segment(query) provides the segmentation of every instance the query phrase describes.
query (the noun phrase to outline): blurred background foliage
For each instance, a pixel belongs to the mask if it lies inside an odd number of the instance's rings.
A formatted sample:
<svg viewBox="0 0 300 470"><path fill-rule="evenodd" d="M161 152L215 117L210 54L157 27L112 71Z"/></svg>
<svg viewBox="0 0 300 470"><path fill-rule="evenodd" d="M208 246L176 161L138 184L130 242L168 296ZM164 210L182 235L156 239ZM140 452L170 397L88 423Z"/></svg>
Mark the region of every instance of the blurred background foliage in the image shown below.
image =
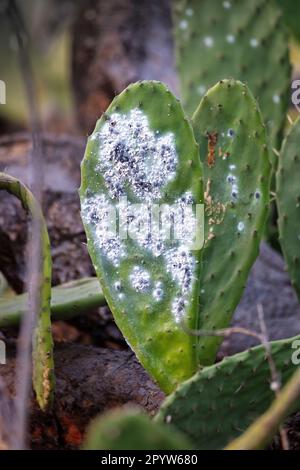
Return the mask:
<svg viewBox="0 0 300 470"><path fill-rule="evenodd" d="M70 27L75 10L79 2L74 1L44 0L27 0L18 2L28 34L26 41L29 49L36 82L36 90L40 106L41 118L46 130L71 130L72 114L72 100L70 82L70 58L71 36ZM0 120L9 124L9 128L17 129L27 127L28 114L18 59L17 43L7 18L2 12L0 19L0 78L6 82L6 106L0 106ZM2 11L4 8L4 2L2 2Z"/></svg>
<svg viewBox="0 0 300 470"><path fill-rule="evenodd" d="M87 134L87 129L83 126L78 128L76 115L80 110L76 109L76 105L74 97L74 87L77 81L72 80L72 47L74 36L79 31L71 27L79 19L83 8L102 7L101 0L42 0L17 0L28 34L28 44L36 82L36 90L38 97L43 128L47 131ZM6 82L6 106L0 106L0 130L1 134L12 131L26 129L28 116L18 60L18 54L16 41L4 12L6 0L0 0L0 79ZM283 11L283 16L291 31L290 49L291 59L293 66L293 78L300 78L300 3L293 0L276 0ZM290 113L293 120L297 114L296 109L291 106ZM83 41L88 33L83 31Z"/></svg>

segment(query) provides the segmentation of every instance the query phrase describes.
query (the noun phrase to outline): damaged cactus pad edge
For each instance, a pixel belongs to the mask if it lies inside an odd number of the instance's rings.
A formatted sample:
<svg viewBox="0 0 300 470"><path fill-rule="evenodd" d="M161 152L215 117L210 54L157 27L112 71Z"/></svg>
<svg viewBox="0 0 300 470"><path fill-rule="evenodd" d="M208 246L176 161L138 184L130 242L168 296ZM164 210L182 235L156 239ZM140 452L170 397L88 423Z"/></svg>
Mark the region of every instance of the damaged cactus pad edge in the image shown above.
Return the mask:
<svg viewBox="0 0 300 470"><path fill-rule="evenodd" d="M121 331L140 361L167 394L179 384L194 374L197 369L197 338L188 334L182 326L183 320L188 328L198 328L198 313L201 249L189 249L187 243L194 235L196 211L195 206L203 203L202 170L198 148L191 125L185 115L179 102L161 82L149 81L131 85L115 98L105 113L97 123L94 131L89 138L82 166L82 181L80 191L82 217L86 232L89 252L108 304ZM151 208L164 204L167 209L166 224L179 213L185 213L184 223L179 229L178 237L168 238L152 225L150 234L148 224ZM116 214L116 231L106 223L110 211ZM131 232L124 238L129 222Z"/></svg>

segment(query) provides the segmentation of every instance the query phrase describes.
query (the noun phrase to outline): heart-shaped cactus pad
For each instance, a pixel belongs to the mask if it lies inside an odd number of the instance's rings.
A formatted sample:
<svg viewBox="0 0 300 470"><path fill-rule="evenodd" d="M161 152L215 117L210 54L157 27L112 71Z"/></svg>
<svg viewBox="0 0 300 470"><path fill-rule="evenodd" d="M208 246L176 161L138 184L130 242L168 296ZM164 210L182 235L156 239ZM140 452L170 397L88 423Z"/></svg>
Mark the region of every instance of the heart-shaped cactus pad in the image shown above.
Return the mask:
<svg viewBox="0 0 300 470"><path fill-rule="evenodd" d="M197 328L201 253L203 238L203 204L202 171L198 148L191 126L185 115L179 102L165 86L158 82L151 81L132 84L115 98L107 111L97 123L94 131L89 138L82 166L82 181L80 192L82 217L86 232L89 252L108 304L121 331L141 362L166 393L171 392L179 383L193 375L197 368L197 338L189 334L188 328Z"/></svg>

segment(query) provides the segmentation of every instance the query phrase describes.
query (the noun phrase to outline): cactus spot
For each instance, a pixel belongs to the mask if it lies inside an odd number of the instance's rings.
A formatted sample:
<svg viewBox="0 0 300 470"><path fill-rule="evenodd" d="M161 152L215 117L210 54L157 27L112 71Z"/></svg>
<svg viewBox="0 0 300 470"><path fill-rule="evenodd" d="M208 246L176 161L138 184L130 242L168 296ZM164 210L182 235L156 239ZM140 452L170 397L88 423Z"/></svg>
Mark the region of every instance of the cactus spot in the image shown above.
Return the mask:
<svg viewBox="0 0 300 470"><path fill-rule="evenodd" d="M120 281L116 281L114 284L115 291L116 289L119 293L121 290L121 283Z"/></svg>
<svg viewBox="0 0 300 470"><path fill-rule="evenodd" d="M187 8L185 12L186 16L190 16L189 17L193 16L193 9L191 8Z"/></svg>
<svg viewBox="0 0 300 470"><path fill-rule="evenodd" d="M257 48L259 46L259 42L257 38L251 38L250 41L250 46L253 48Z"/></svg>
<svg viewBox="0 0 300 470"><path fill-rule="evenodd" d="M244 222L239 222L237 227L238 231L239 232L243 232L245 228L245 226Z"/></svg>
<svg viewBox="0 0 300 470"><path fill-rule="evenodd" d="M239 191L237 182L237 178L233 174L229 174L227 177L227 181L231 186L231 196L234 200L235 199L238 197Z"/></svg>
<svg viewBox="0 0 300 470"><path fill-rule="evenodd" d="M228 129L227 133L227 137L232 138L235 136L235 132L234 130L230 128L231 129Z"/></svg>
<svg viewBox="0 0 300 470"><path fill-rule="evenodd" d="M214 166L215 162L215 151L218 140L218 133L216 132L209 133L208 131L207 135L208 139L208 148L207 163L209 167L210 167Z"/></svg>
<svg viewBox="0 0 300 470"><path fill-rule="evenodd" d="M188 26L188 21L186 20L181 20L179 24L179 28L182 30L187 30Z"/></svg>
<svg viewBox="0 0 300 470"><path fill-rule="evenodd" d="M276 95L273 95L272 99L275 104L279 104L281 100L279 95L278 94L274 94Z"/></svg>
<svg viewBox="0 0 300 470"><path fill-rule="evenodd" d="M256 190L254 194L255 199L258 199L256 200L260 199L261 195L260 191L258 190Z"/></svg>
<svg viewBox="0 0 300 470"><path fill-rule="evenodd" d="M150 273L143 269L138 266L135 266L132 271L132 272L129 277L133 288L138 292L144 292L149 289L151 283L150 278Z"/></svg>
<svg viewBox="0 0 300 470"><path fill-rule="evenodd" d="M223 5L224 9L230 9L231 7L231 2L229 1L223 1Z"/></svg>
<svg viewBox="0 0 300 470"><path fill-rule="evenodd" d="M161 286L161 283L156 283L158 284L153 291L153 296L156 301L161 301L163 299L164 293L164 292Z"/></svg>
<svg viewBox="0 0 300 470"><path fill-rule="evenodd" d="M226 41L230 44L236 43L235 42L235 36L230 34L229 33L226 37Z"/></svg>
<svg viewBox="0 0 300 470"><path fill-rule="evenodd" d="M206 47L211 48L214 44L214 40L211 36L207 36L203 38L203 42Z"/></svg>
<svg viewBox="0 0 300 470"><path fill-rule="evenodd" d="M230 174L227 176L227 180L230 184L234 184L236 181L236 177L234 175Z"/></svg>
<svg viewBox="0 0 300 470"><path fill-rule="evenodd" d="M238 189L236 185L234 185L232 189L231 195L233 199L237 199L238 197Z"/></svg>
<svg viewBox="0 0 300 470"><path fill-rule="evenodd" d="M198 86L197 90L198 94L202 96L203 95L204 95L206 91L206 87L203 85L199 85L201 86Z"/></svg>
<svg viewBox="0 0 300 470"><path fill-rule="evenodd" d="M140 110L136 108L125 114L114 113L97 134L100 141L99 162L97 169L103 177L110 195L113 198L125 195L125 186L128 182L132 190L137 197L148 200L158 199L161 195L162 188L176 176L177 154L174 134L170 132L160 136L156 134L150 128L147 116Z"/></svg>

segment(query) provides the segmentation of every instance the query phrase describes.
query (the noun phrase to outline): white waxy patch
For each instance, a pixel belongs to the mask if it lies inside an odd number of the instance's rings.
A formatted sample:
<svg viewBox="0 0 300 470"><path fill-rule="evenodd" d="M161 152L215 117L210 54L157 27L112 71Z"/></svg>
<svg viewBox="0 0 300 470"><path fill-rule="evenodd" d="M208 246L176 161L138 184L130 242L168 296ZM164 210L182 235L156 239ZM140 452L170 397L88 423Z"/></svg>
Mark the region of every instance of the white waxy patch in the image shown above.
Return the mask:
<svg viewBox="0 0 300 470"><path fill-rule="evenodd" d="M180 286L180 294L174 300L172 304L172 311L175 320L178 324L183 319L188 297L192 289L194 277L195 262L194 258L189 251L183 246L170 250L165 255L167 272L171 274L172 279Z"/></svg>
<svg viewBox="0 0 300 470"><path fill-rule="evenodd" d="M240 233L244 231L245 228L245 224L243 222L239 222L237 228Z"/></svg>
<svg viewBox="0 0 300 470"><path fill-rule="evenodd" d="M161 136L157 135L150 129L147 116L140 110L136 108L125 114L113 113L104 125L98 135L100 142L99 162L97 169L103 176L107 188L111 197L115 198L125 195L125 186L127 182L136 196L143 200L155 200L161 196L161 189L176 176L177 154L174 134L170 132Z"/></svg>
<svg viewBox="0 0 300 470"><path fill-rule="evenodd" d="M236 165L232 164L230 164L229 167L230 170L232 171L236 169Z"/></svg>
<svg viewBox="0 0 300 470"><path fill-rule="evenodd" d="M223 5L224 9L230 9L231 7L231 2L229 1L223 1Z"/></svg>
<svg viewBox="0 0 300 470"><path fill-rule="evenodd" d="M116 232L115 220L115 212L113 207L104 194L87 197L82 206L82 215L85 222L88 223L94 227L97 245L101 248L108 259L115 266L119 265L120 258L125 257L125 250L122 242Z"/></svg>
<svg viewBox="0 0 300 470"><path fill-rule="evenodd" d="M214 44L214 40L211 36L207 36L205 37L204 37L203 41L205 46L209 48L211 48Z"/></svg>
<svg viewBox="0 0 300 470"><path fill-rule="evenodd" d="M250 46L253 48L257 48L259 46L259 42L258 39L254 38L251 38L250 41Z"/></svg>
<svg viewBox="0 0 300 470"><path fill-rule="evenodd" d="M273 95L272 99L275 104L279 104L281 100L279 95L278 94L274 94L276 95Z"/></svg>
<svg viewBox="0 0 300 470"><path fill-rule="evenodd" d="M226 41L230 44L236 43L235 42L235 36L230 34L229 33L226 37Z"/></svg>
<svg viewBox="0 0 300 470"><path fill-rule="evenodd" d="M151 284L149 272L143 269L138 266L135 266L132 271L132 272L129 277L133 288L138 292L144 292L148 290Z"/></svg>
<svg viewBox="0 0 300 470"><path fill-rule="evenodd" d="M186 20L181 20L179 24L179 27L180 29L185 31L186 29L187 31L188 25L188 21Z"/></svg>
<svg viewBox="0 0 300 470"><path fill-rule="evenodd" d="M176 286L176 297L172 303L171 311L176 322L182 321L194 282L196 261L188 247L194 241L196 222L196 218L193 209L194 200L190 191L186 192L170 206L166 204L158 224L153 223L153 208L162 195L163 188L175 178L178 159L174 134L170 132L163 135L151 129L146 115L139 109L135 108L126 114L116 113L106 117L106 121L101 129L91 137L99 140L98 163L96 169L103 178L110 198L120 200L112 205L106 195L87 196L82 208L84 220L90 224L95 233L96 242L103 253L114 266L119 266L121 261L126 258L127 252L125 239L129 237L141 248L147 249L153 257L162 256L167 270ZM159 282L152 284L150 272L136 265L129 274L129 280L133 289L137 292L150 293L156 301L161 301L164 296L163 285ZM106 220L111 222L110 211L118 209L119 233ZM125 198L129 190L142 201L140 205L133 204ZM125 298L121 283L117 280L113 286L120 300ZM173 239L170 246L170 224L172 228ZM122 236L123 230L128 230L127 236ZM118 217L113 217L115 224Z"/></svg>
<svg viewBox="0 0 300 470"><path fill-rule="evenodd" d="M176 323L180 323L183 320L185 311L186 303L184 297L175 297L174 301L172 303L172 311Z"/></svg>
<svg viewBox="0 0 300 470"><path fill-rule="evenodd" d="M162 300L164 296L164 292L162 287L162 283L161 282L157 282L153 291L153 296L156 301L160 301Z"/></svg>
<svg viewBox="0 0 300 470"><path fill-rule="evenodd" d="M201 85L197 87L197 91L201 96L205 94L206 90L206 87L203 85Z"/></svg>

